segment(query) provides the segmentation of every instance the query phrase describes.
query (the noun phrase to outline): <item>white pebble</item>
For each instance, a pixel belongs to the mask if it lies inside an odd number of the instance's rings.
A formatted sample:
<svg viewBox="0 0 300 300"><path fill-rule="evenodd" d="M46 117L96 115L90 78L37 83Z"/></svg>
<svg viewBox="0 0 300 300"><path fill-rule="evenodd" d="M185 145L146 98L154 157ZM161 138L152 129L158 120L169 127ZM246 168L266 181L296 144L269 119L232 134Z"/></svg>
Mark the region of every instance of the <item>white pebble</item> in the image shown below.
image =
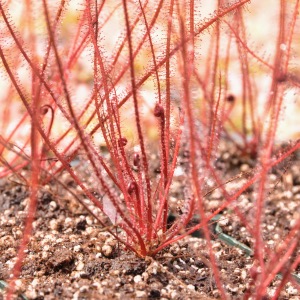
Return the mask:
<svg viewBox="0 0 300 300"><path fill-rule="evenodd" d="M72 223L72 219L68 217L67 217L64 222L66 227L69 227Z"/></svg>
<svg viewBox="0 0 300 300"><path fill-rule="evenodd" d="M57 203L55 201L51 201L49 204L49 207L50 211L54 211L57 207Z"/></svg>
<svg viewBox="0 0 300 300"><path fill-rule="evenodd" d="M111 246L109 245L104 245L102 248L102 252L104 256L108 257L112 254L112 250L113 250Z"/></svg>
<svg viewBox="0 0 300 300"><path fill-rule="evenodd" d="M289 295L297 295L298 290L296 289L292 286L288 286L286 290Z"/></svg>
<svg viewBox="0 0 300 300"><path fill-rule="evenodd" d="M50 247L50 245L45 245L43 248L44 251L49 251Z"/></svg>
<svg viewBox="0 0 300 300"><path fill-rule="evenodd" d="M93 223L93 218L89 216L87 216L86 221L88 225L92 225Z"/></svg>
<svg viewBox="0 0 300 300"><path fill-rule="evenodd" d="M37 294L36 290L30 290L26 292L26 297L30 299L34 299L37 298Z"/></svg>
<svg viewBox="0 0 300 300"><path fill-rule="evenodd" d="M195 286L190 284L186 286L188 287L187 288L192 291L195 291Z"/></svg>
<svg viewBox="0 0 300 300"><path fill-rule="evenodd" d="M31 283L31 286L36 287L40 284L40 280L36 278L34 278Z"/></svg>
<svg viewBox="0 0 300 300"><path fill-rule="evenodd" d="M91 227L87 227L85 230L85 232L89 235L93 234L95 231L95 229L94 228L90 226Z"/></svg>
<svg viewBox="0 0 300 300"><path fill-rule="evenodd" d="M221 218L218 222L220 226L226 226L228 224L229 220L228 218Z"/></svg>
<svg viewBox="0 0 300 300"><path fill-rule="evenodd" d="M244 270L243 269L241 273L241 277L244 281L247 277L247 272Z"/></svg>
<svg viewBox="0 0 300 300"><path fill-rule="evenodd" d="M293 195L294 194L290 191L288 190L283 192L283 196L287 198L287 199L291 199Z"/></svg>
<svg viewBox="0 0 300 300"><path fill-rule="evenodd" d="M136 275L133 280L134 280L135 283L141 282L142 280L142 276L140 275Z"/></svg>
<svg viewBox="0 0 300 300"><path fill-rule="evenodd" d="M245 172L249 170L250 168L248 164L243 164L240 166L240 170L243 172Z"/></svg>
<svg viewBox="0 0 300 300"><path fill-rule="evenodd" d="M294 219L293 218L290 222L290 227L292 227L296 224L296 220Z"/></svg>
<svg viewBox="0 0 300 300"><path fill-rule="evenodd" d="M145 291L136 291L136 297L139 298L145 298L147 295Z"/></svg>
<svg viewBox="0 0 300 300"><path fill-rule="evenodd" d="M76 267L77 272L78 271L82 271L83 270L85 265L83 265L85 264L81 261L80 260Z"/></svg>
<svg viewBox="0 0 300 300"><path fill-rule="evenodd" d="M79 252L81 248L81 246L79 245L75 245L73 249L75 253L76 252Z"/></svg>
<svg viewBox="0 0 300 300"><path fill-rule="evenodd" d="M120 270L114 270L110 273L115 276L119 276L120 272Z"/></svg>
<svg viewBox="0 0 300 300"><path fill-rule="evenodd" d="M22 284L22 280L21 279L17 279L16 281L15 279L15 285L17 288L21 288Z"/></svg>

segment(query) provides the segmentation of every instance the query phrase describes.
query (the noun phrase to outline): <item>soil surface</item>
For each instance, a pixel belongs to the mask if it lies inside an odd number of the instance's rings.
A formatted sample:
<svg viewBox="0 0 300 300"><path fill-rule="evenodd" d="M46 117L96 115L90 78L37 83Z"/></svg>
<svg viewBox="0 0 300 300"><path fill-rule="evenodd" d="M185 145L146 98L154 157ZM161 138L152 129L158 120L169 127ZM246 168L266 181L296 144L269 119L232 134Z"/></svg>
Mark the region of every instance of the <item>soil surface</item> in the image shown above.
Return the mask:
<svg viewBox="0 0 300 300"><path fill-rule="evenodd" d="M141 259L129 252L92 218L84 210L69 192L64 192L57 183L52 182L40 189L38 207L34 224L34 230L23 265L20 278L16 282L19 299L141 299L219 299L220 295L211 267L207 244L200 231L173 244L152 258ZM211 225L211 241L223 285L230 299L241 299L247 290L253 291L254 279L250 276L253 264L253 257L237 245L227 245L220 237L221 232L233 238L244 246L253 249L253 239L244 225L236 215L233 205L224 211L219 220ZM265 216L263 222L263 239L270 249L275 251L300 216L300 156L297 152L291 159L273 169L269 174L265 205ZM11 270L14 264L17 248L21 238L28 200L28 190L15 175L0 182L0 278L2 287L9 281ZM215 167L229 179L241 174L238 179L227 184L236 186L243 183L255 167L255 160L236 152L234 147L222 150ZM252 226L256 196L255 188L249 188L237 201L240 211L246 213L248 225ZM300 286L296 279L289 279L282 290L280 299L300 299ZM214 211L224 201L221 191L217 189L205 196L207 211ZM67 174L62 174L62 180L77 196L81 193ZM282 281L278 275L268 288L268 295L265 299L271 298ZM179 163L185 168L187 154L183 153ZM176 175L174 182L180 187L181 177ZM110 226L109 220L103 215L103 222ZM0 299L6 296L1 288ZM300 274L300 266L293 273ZM210 191L209 181L205 190Z"/></svg>

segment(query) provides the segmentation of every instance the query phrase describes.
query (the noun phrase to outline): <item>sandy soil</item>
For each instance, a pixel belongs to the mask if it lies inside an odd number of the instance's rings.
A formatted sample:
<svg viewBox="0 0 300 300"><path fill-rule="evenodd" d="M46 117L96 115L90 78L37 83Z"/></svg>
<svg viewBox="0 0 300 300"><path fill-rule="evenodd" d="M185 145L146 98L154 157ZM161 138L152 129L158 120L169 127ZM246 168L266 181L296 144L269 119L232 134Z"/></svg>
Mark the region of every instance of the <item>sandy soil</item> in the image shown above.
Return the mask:
<svg viewBox="0 0 300 300"><path fill-rule="evenodd" d="M93 220L69 194L64 192L53 182L41 189L34 231L20 277L17 281L19 299L150 299L216 299L220 297L212 271L206 242L200 231L172 245L153 258L140 259L128 251ZM300 162L298 153L294 157L270 172L263 227L264 240L270 249L276 250L281 241L289 232L294 223L300 216ZM253 259L245 249L241 249L236 245L227 245L221 238L220 233L228 235L246 247L253 248L253 239L229 207L222 215L219 221L211 225L212 244L216 257L221 279L230 299L242 299L242 295L248 290L253 293L255 285L250 275ZM26 206L28 202L28 189L20 183L17 178L12 177L0 181L0 282L3 287L9 279L10 271L13 266L17 247L21 237ZM224 178L229 178L252 169L255 164L255 160L238 155L235 149L223 150L215 166L224 174ZM251 188L238 199L239 207L243 212L247 212L247 222L252 223L254 210L255 190ZM291 279L282 290L280 299L300 299L300 284ZM219 206L222 201L222 194L218 189L205 196L207 210L213 210ZM281 280L278 275L268 288L268 296L272 297ZM72 190L79 191L67 174L63 174L62 178ZM245 175L230 184L234 185L239 184L245 179ZM110 227L110 221L103 215L103 220ZM184 154L181 158L182 167L185 163ZM300 274L299 265L294 274ZM5 296L2 289L0 300ZM179 177L175 181L182 182Z"/></svg>

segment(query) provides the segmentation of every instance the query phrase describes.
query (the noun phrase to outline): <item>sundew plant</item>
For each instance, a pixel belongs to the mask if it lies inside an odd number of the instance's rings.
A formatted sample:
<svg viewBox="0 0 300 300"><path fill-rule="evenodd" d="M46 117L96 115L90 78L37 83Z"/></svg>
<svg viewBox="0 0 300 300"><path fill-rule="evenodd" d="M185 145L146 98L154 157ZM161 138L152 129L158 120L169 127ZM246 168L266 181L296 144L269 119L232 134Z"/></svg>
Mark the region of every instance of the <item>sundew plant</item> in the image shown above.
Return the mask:
<svg viewBox="0 0 300 300"><path fill-rule="evenodd" d="M299 42L296 38L299 33L299 1L275 0L264 6L257 1L241 0L234 1L152 0L12 1L0 1L1 112L0 125L0 174L2 179L13 174L31 191L23 235L13 273L13 280L19 276L25 250L29 242L37 207L38 191L54 180L63 185L60 174L68 173L85 196L77 199L92 216L102 224L101 214L108 216L112 224L107 230L129 250L141 257L154 256L169 245L200 228L206 240L213 272L222 297L226 297L212 246L209 225L212 219L230 205L254 239L253 247L255 264L252 276L258 283L248 289L262 298L271 281L284 265L288 263L291 273L297 266L300 256L291 258L296 252L299 235L300 219L295 223L289 235L283 238L281 252L271 252L263 241L261 224L264 216L264 205L268 175L271 169L291 156L300 146L300 141L295 141L283 152L275 155L274 150L278 129L285 121L282 117L284 109L297 108L296 103L300 82L298 74ZM257 165L251 174L246 177L242 185L229 189L215 166L220 144L223 140L231 141L242 153L256 159ZM172 224L168 223L173 178L178 170L178 159L183 151L189 161L182 188L186 191L177 205L180 212ZM255 215L250 221L239 208L238 197L252 185L256 190ZM204 186L208 180L221 191L224 200L218 209L211 211L206 210ZM94 183L84 180L73 167L77 159L91 174ZM153 177L153 156L159 175ZM271 272L273 263L282 257L277 269ZM14 283L12 279L8 299L14 293ZM189 225L194 216L199 216L197 224ZM259 22L266 22L266 27L258 29ZM283 283L289 279L290 272L283 277ZM262 12L270 4L270 11ZM24 177L24 168L30 173ZM262 14L265 21L258 19Z"/></svg>

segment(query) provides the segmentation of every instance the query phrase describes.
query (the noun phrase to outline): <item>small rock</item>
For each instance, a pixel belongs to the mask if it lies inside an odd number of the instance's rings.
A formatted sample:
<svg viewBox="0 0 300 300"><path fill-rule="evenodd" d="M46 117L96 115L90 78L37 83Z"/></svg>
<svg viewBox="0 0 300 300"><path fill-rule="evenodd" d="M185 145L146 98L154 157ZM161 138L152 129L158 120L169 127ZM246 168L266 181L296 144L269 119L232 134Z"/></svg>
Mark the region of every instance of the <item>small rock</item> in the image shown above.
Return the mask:
<svg viewBox="0 0 300 300"><path fill-rule="evenodd" d="M37 298L37 293L35 289L34 289L27 291L25 295L26 295L26 297L30 299L34 299Z"/></svg>
<svg viewBox="0 0 300 300"><path fill-rule="evenodd" d="M57 203L55 201L51 201L49 204L49 209L51 212L55 211L57 207Z"/></svg>
<svg viewBox="0 0 300 300"><path fill-rule="evenodd" d="M85 264L81 261L80 260L76 267L77 272L78 271L82 271L83 270L85 265L83 265Z"/></svg>
<svg viewBox="0 0 300 300"><path fill-rule="evenodd" d="M81 248L81 246L79 245L75 245L73 249L75 253L76 252L79 252Z"/></svg>
<svg viewBox="0 0 300 300"><path fill-rule="evenodd" d="M57 230L58 226L58 223L56 219L52 219L51 221L50 219L49 225L50 229L55 230Z"/></svg>
<svg viewBox="0 0 300 300"><path fill-rule="evenodd" d="M106 257L110 257L112 253L113 250L111 246L109 245L104 245L101 250L103 255Z"/></svg>
<svg viewBox="0 0 300 300"><path fill-rule="evenodd" d="M244 270L243 269L241 273L241 277L244 281L247 277L247 272Z"/></svg>
<svg viewBox="0 0 300 300"><path fill-rule="evenodd" d="M288 190L283 192L283 197L285 197L287 199L291 199L293 195L294 194L290 191Z"/></svg>
<svg viewBox="0 0 300 300"><path fill-rule="evenodd" d="M250 168L248 164L243 164L240 166L240 170L243 172L249 171Z"/></svg>
<svg viewBox="0 0 300 300"><path fill-rule="evenodd" d="M186 286L188 287L187 288L192 291L195 291L195 286L191 284L190 284Z"/></svg>
<svg viewBox="0 0 300 300"><path fill-rule="evenodd" d="M67 217L64 222L66 227L67 228L71 227L73 223L73 220L69 217Z"/></svg>
<svg viewBox="0 0 300 300"><path fill-rule="evenodd" d="M136 297L139 298L146 298L147 295L145 291L136 291Z"/></svg>
<svg viewBox="0 0 300 300"><path fill-rule="evenodd" d="M140 275L136 275L133 280L134 280L135 283L141 282L142 280L142 276Z"/></svg>
<svg viewBox="0 0 300 300"><path fill-rule="evenodd" d="M111 269L110 274L114 276L119 276L120 274L120 270L112 270Z"/></svg>
<svg viewBox="0 0 300 300"><path fill-rule="evenodd" d="M286 290L289 295L297 295L298 290L296 289L292 286L288 286Z"/></svg>

